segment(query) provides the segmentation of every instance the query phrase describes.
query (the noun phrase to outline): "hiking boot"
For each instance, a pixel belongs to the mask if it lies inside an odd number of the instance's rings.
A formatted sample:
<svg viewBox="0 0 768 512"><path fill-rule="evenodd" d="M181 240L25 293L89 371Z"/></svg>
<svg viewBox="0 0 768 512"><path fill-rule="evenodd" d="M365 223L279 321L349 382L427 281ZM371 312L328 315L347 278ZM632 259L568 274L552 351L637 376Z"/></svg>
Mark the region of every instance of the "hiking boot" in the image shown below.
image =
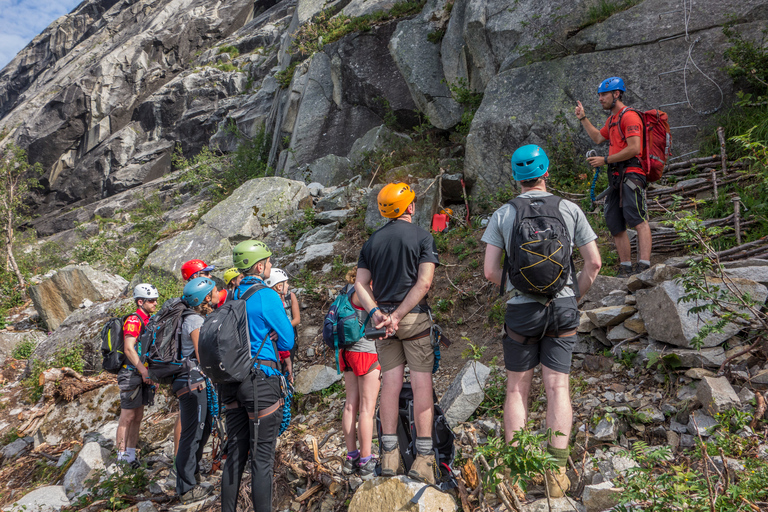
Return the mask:
<svg viewBox="0 0 768 512"><path fill-rule="evenodd" d="M200 472L196 472L194 476L196 483L196 484L200 484L202 481L202 476Z"/></svg>
<svg viewBox="0 0 768 512"><path fill-rule="evenodd" d="M374 473L377 461L373 456L365 463L358 463L360 478L365 481L372 479L374 477Z"/></svg>
<svg viewBox="0 0 768 512"><path fill-rule="evenodd" d="M638 274L650 268L650 265L638 262L639 263L636 263L633 270L633 274Z"/></svg>
<svg viewBox="0 0 768 512"><path fill-rule="evenodd" d="M207 486L203 486L197 485L192 489L181 496L181 503L184 505L205 499L207 497L211 494L213 490L213 486L209 485Z"/></svg>
<svg viewBox="0 0 768 512"><path fill-rule="evenodd" d="M408 473L408 477L429 484L435 484L435 476L434 472L435 460L434 455L425 456L420 454L418 454L412 465L410 470Z"/></svg>
<svg viewBox="0 0 768 512"><path fill-rule="evenodd" d="M360 458L359 455L353 458L347 455L344 463L342 469L342 473L345 475L351 475L355 474L358 470Z"/></svg>
<svg viewBox="0 0 768 512"><path fill-rule="evenodd" d="M632 266L622 265L620 264L618 268L617 275L617 277L622 278L628 278L635 273Z"/></svg>
<svg viewBox="0 0 768 512"><path fill-rule="evenodd" d="M134 459L134 460L129 463L128 463L131 468L135 470L139 469L141 466L141 464L139 460L138 459Z"/></svg>
<svg viewBox="0 0 768 512"><path fill-rule="evenodd" d="M548 487L550 498L559 498L563 497L565 492L569 490L571 484L569 479L566 475L566 467L559 467L559 472L546 471L546 483Z"/></svg>
<svg viewBox="0 0 768 512"><path fill-rule="evenodd" d="M388 477L396 476L398 474L402 474L404 468L402 467L400 454L398 445L393 450L387 451L382 448L381 465L381 476Z"/></svg>

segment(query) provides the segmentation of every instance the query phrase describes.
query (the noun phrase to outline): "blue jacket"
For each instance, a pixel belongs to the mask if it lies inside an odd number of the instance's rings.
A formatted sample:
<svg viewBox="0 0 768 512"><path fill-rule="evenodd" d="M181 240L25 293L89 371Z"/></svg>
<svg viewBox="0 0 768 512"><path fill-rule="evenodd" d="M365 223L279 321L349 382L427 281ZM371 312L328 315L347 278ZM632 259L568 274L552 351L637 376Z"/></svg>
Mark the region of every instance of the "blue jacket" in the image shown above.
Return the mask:
<svg viewBox="0 0 768 512"><path fill-rule="evenodd" d="M293 348L295 340L293 328L285 312L283 304L277 292L268 287L257 292L247 299L246 308L248 318L251 342L251 356L256 358L256 353L265 337L270 331L274 330L278 336L277 346L279 351L288 351ZM246 276L235 290L234 298L238 299L254 284L264 284L262 280L255 276ZM279 363L278 354L275 353L272 341L267 339L258 355L259 359L272 361ZM278 375L278 371L266 366L261 366L267 376Z"/></svg>

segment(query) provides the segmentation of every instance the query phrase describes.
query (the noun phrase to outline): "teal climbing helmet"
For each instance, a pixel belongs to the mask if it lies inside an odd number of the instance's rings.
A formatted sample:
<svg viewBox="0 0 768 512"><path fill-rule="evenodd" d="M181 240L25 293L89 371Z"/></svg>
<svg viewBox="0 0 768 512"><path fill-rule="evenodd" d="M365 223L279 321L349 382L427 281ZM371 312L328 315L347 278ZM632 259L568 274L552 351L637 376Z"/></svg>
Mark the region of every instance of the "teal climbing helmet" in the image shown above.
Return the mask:
<svg viewBox="0 0 768 512"><path fill-rule="evenodd" d="M214 281L206 277L198 277L190 281L184 286L182 300L188 307L195 307L203 303L206 297L211 293L215 286Z"/></svg>
<svg viewBox="0 0 768 512"><path fill-rule="evenodd" d="M619 77L611 77L606 79L601 82L598 88L598 93L600 93L619 90L618 91L626 92L624 81Z"/></svg>
<svg viewBox="0 0 768 512"><path fill-rule="evenodd" d="M526 181L538 178L546 174L549 166L549 160L543 149L536 145L530 144L518 148L513 154L511 158L511 162L513 173L513 178L517 181Z"/></svg>

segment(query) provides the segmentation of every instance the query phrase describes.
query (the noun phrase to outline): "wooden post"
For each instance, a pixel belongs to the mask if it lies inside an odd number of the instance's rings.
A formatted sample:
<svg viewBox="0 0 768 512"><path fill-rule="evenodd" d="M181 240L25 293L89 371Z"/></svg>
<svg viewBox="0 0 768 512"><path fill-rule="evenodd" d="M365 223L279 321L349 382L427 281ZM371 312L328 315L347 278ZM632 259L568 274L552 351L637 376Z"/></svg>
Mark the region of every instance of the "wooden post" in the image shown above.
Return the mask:
<svg viewBox="0 0 768 512"><path fill-rule="evenodd" d="M718 195L718 187L717 182L716 169L712 168L711 171L711 177L713 185L713 190L714 200L717 201Z"/></svg>
<svg viewBox="0 0 768 512"><path fill-rule="evenodd" d="M727 169L727 158L725 142L725 136L723 127L717 127L717 133L720 144L721 164L722 170L725 177Z"/></svg>
<svg viewBox="0 0 768 512"><path fill-rule="evenodd" d="M734 196L732 200L734 204L734 223L737 245L741 245L742 241L741 242L740 221L740 205L741 201L739 196Z"/></svg>

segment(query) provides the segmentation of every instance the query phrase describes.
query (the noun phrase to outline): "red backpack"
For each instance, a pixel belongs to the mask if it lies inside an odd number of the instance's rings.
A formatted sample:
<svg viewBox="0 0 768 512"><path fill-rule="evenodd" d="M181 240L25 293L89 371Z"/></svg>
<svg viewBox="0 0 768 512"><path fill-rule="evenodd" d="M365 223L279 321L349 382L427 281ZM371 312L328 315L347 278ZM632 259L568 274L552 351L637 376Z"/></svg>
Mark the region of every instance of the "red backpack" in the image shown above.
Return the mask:
<svg viewBox="0 0 768 512"><path fill-rule="evenodd" d="M651 182L658 181L661 177L667 160L671 154L671 136L668 116L665 112L655 109L644 111L639 111L626 106L619 115L617 126L621 139L626 140L620 128L621 118L627 110L632 110L640 116L644 126L642 150L640 159L642 167L646 174L646 181Z"/></svg>

